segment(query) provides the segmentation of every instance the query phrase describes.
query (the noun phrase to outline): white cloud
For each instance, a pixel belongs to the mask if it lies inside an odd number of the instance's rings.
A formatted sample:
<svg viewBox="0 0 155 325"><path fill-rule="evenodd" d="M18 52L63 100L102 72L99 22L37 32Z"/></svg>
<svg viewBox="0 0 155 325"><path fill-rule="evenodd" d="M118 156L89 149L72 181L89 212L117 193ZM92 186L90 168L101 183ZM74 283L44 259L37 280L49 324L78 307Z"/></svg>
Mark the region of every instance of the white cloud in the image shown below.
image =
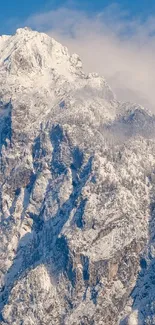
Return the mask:
<svg viewBox="0 0 155 325"><path fill-rule="evenodd" d="M104 76L107 80L117 95L119 99L133 101L143 105L155 112L155 98L154 94L155 74L155 20L151 17L143 23L140 19L134 20L129 17L127 12L122 12L116 5L112 5L99 14L93 15L88 15L85 13L77 10L64 8L32 16L27 20L26 24L36 29L46 32L68 47L71 52L77 52L82 58L84 69L87 71L95 71Z"/></svg>

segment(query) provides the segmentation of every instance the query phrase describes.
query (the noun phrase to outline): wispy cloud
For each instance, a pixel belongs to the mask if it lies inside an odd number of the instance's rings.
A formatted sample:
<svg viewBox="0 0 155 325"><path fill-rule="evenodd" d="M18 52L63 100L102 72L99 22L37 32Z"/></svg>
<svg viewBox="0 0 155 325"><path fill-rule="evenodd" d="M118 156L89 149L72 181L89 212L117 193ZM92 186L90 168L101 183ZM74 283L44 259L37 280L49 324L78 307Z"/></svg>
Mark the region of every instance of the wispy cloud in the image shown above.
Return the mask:
<svg viewBox="0 0 155 325"><path fill-rule="evenodd" d="M79 11L72 8L60 8L54 11L51 11L29 17L25 23L35 29L46 32L68 47L71 52L77 52L82 58L84 69L87 71L95 71L104 76L112 87L119 99L133 101L141 104L149 108L155 112L154 79L155 81L155 61L154 57L155 49L155 21L154 17L149 17L145 22L138 19L135 20L130 17L127 12L121 11L118 6L115 4L106 8L104 11L94 15Z"/></svg>

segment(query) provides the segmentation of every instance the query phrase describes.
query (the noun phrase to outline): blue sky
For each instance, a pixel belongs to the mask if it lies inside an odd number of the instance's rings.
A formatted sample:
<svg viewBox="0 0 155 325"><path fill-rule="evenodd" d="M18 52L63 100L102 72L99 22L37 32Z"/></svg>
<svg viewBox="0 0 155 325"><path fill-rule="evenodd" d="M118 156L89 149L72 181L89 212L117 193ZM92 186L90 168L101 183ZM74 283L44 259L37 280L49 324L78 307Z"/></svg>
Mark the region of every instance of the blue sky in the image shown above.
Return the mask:
<svg viewBox="0 0 155 325"><path fill-rule="evenodd" d="M147 17L151 15L155 15L155 0L118 0L114 1L106 0L77 0L73 1L57 0L28 0L24 1L18 0L1 0L0 17L1 24L0 27L0 34L5 33L5 34L14 32L14 28L18 25L23 24L23 20L25 20L30 16L34 14L41 13L51 10L54 10L60 7L68 7L84 11L90 14L97 12L103 11L105 7L115 2L120 5L121 9L127 10L130 17L140 17L143 19L147 19Z"/></svg>

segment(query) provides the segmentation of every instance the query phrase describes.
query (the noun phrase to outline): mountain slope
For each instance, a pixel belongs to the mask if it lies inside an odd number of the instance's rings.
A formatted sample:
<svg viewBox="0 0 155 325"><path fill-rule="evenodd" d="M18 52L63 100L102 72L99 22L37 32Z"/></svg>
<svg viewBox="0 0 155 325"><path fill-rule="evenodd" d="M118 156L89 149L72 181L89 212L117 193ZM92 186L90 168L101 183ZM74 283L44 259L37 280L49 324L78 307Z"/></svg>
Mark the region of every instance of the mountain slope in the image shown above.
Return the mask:
<svg viewBox="0 0 155 325"><path fill-rule="evenodd" d="M70 55L67 49L46 35L35 32L26 28L17 30L16 34L8 37L4 36L0 38L0 184L0 221L1 225L0 236L0 283L1 287L0 306L0 324L21 325L65 324L71 325L102 324L106 325L125 324L153 324L154 313L152 312L153 296L145 312L143 307L147 293L141 293L143 282L149 276L154 257L154 235L153 231L155 146L154 135L155 117L138 105L118 102L104 78L92 73L87 75L83 72L81 61L77 55Z"/></svg>

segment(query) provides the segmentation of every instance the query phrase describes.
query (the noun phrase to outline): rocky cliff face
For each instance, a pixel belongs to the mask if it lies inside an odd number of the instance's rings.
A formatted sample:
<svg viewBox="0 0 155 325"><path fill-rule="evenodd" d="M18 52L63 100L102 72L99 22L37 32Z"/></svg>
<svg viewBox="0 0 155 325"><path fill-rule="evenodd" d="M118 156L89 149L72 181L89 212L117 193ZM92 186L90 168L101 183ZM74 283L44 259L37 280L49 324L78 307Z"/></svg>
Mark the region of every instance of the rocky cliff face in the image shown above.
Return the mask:
<svg viewBox="0 0 155 325"><path fill-rule="evenodd" d="M77 55L70 56L67 49L46 35L26 29L18 29L14 36L1 36L0 41L0 324L19 325L78 325L155 324L155 244L154 214L155 204L154 192L155 182L155 118L140 106L127 103L119 103L104 79L96 74L87 75L83 72L81 61Z"/></svg>

